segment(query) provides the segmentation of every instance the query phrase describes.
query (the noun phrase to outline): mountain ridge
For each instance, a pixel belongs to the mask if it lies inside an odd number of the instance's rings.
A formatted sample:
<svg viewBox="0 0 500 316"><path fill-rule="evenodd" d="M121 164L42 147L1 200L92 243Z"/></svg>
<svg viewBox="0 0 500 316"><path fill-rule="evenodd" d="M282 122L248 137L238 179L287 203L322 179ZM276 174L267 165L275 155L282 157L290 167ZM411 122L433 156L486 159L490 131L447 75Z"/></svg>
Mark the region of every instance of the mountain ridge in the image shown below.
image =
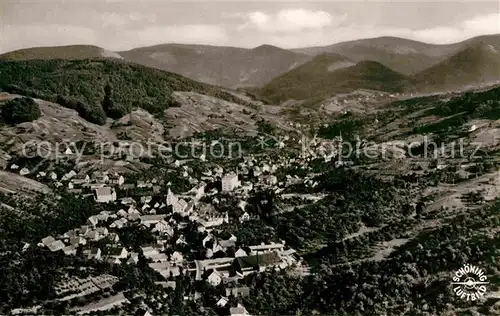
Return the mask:
<svg viewBox="0 0 500 316"><path fill-rule="evenodd" d="M289 99L302 100L313 98L327 98L331 96L335 93L342 93L351 92L357 89L367 89L384 91L389 92L400 92L410 82L410 78L400 73L396 72L376 61L366 61L354 62L344 56L336 54L324 54L314 57L311 61L296 68L274 79L263 87L255 90L257 95L271 102L278 103L283 102Z"/></svg>
<svg viewBox="0 0 500 316"><path fill-rule="evenodd" d="M431 44L403 38L386 36L342 42L326 46L291 49L286 49L267 44L251 48L242 48L231 46L223 46L171 43L135 48L127 51L113 52L100 47L89 45L52 46L18 50L0 55L0 60L63 59L111 58L179 74L183 76L201 82L231 88L254 88L263 87L280 76L310 61L315 57L324 53L345 56L352 63L369 60L377 62L403 75L417 78L421 87L425 86L425 80L420 79L422 72L429 73L431 68L437 66L466 48L480 44L491 45L500 51L500 33L474 37L460 42L449 44ZM452 68L441 67L442 71L454 72ZM488 67L479 67L487 72Z"/></svg>
<svg viewBox="0 0 500 316"><path fill-rule="evenodd" d="M500 81L500 45L494 46L488 43L477 43L477 44L469 46L446 59L438 64L419 73L414 76L417 83L416 90L434 91L446 89L452 89L463 88L473 84L486 84Z"/></svg>

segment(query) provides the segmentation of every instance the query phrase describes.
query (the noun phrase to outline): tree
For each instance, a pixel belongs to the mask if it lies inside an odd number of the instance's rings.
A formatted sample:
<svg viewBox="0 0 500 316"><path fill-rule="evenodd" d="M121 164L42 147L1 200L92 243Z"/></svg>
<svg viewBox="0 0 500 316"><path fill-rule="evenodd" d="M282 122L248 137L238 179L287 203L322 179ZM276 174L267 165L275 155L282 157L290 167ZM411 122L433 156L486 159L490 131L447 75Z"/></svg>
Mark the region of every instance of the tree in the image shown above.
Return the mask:
<svg viewBox="0 0 500 316"><path fill-rule="evenodd" d="M25 122L29 122L33 121L37 119L41 116L41 112L37 103L31 98L24 97L22 98L17 98L7 101L2 108L2 117L5 123L14 125Z"/></svg>
<svg viewBox="0 0 500 316"><path fill-rule="evenodd" d="M110 84L108 82L104 88L104 91L105 95L102 103L102 107L107 114L109 114L110 109L114 108L113 107L113 102L111 98L112 94L112 88Z"/></svg>

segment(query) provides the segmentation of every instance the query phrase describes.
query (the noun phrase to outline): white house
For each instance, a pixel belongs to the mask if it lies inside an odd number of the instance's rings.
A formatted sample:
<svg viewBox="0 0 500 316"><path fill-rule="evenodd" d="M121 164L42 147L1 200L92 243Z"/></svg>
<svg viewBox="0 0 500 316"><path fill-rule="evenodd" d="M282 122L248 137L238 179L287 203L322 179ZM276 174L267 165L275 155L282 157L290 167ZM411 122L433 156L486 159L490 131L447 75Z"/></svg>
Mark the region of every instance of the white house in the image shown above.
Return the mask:
<svg viewBox="0 0 500 316"><path fill-rule="evenodd" d="M67 246L62 249L65 255L76 255L77 249L77 247L73 245L68 245L70 246Z"/></svg>
<svg viewBox="0 0 500 316"><path fill-rule="evenodd" d="M247 221L249 221L250 220L250 216L248 212L244 212L239 218L240 223Z"/></svg>
<svg viewBox="0 0 500 316"><path fill-rule="evenodd" d="M58 240L57 240L51 244L47 246L51 252L55 252L60 250L64 248L65 246L65 245L62 241Z"/></svg>
<svg viewBox="0 0 500 316"><path fill-rule="evenodd" d="M49 176L53 181L57 180L58 177L56 173L55 172L51 172L49 175Z"/></svg>
<svg viewBox="0 0 500 316"><path fill-rule="evenodd" d="M102 187L100 188L96 188L95 191L95 199L97 202L104 203L111 202L116 200L116 193L112 188L108 187Z"/></svg>
<svg viewBox="0 0 500 316"><path fill-rule="evenodd" d="M205 230L214 227L216 227L229 222L229 217L227 212L223 213L219 213L217 212L215 213L205 214L197 220L198 223L202 225Z"/></svg>
<svg viewBox="0 0 500 316"><path fill-rule="evenodd" d="M139 215L141 214L134 206L130 206L128 210L127 209L127 214L130 215L135 214Z"/></svg>
<svg viewBox="0 0 500 316"><path fill-rule="evenodd" d="M128 215L126 214L128 214L125 210L121 209L115 214L121 217L124 217Z"/></svg>
<svg viewBox="0 0 500 316"><path fill-rule="evenodd" d="M78 175L71 179L71 183L74 185L81 185L90 183L90 177L86 174L80 174L82 175Z"/></svg>
<svg viewBox="0 0 500 316"><path fill-rule="evenodd" d="M58 240L57 240L51 236L49 236L47 237L42 239L41 244L38 245L42 247L44 246L48 248L49 250L53 252L58 251L64 248L66 246L65 245L62 241Z"/></svg>
<svg viewBox="0 0 500 316"><path fill-rule="evenodd" d="M245 209L248 204L246 201L241 201L238 203L238 207L243 211L245 211Z"/></svg>
<svg viewBox="0 0 500 316"><path fill-rule="evenodd" d="M112 224L111 222L110 228L116 228L120 229L124 227L127 223L129 221L125 218L121 218L117 220L115 220Z"/></svg>
<svg viewBox="0 0 500 316"><path fill-rule="evenodd" d="M234 173L229 173L222 178L222 191L226 191L227 192L232 191L240 185L240 183L238 179L238 175Z"/></svg>
<svg viewBox="0 0 500 316"><path fill-rule="evenodd" d="M26 168L22 168L19 173L21 176L24 176L29 174L30 172L30 170Z"/></svg>
<svg viewBox="0 0 500 316"><path fill-rule="evenodd" d="M159 232L157 233L165 234L171 237L174 235L174 230L168 223L163 220L159 222L158 221L152 231L153 232Z"/></svg>
<svg viewBox="0 0 500 316"><path fill-rule="evenodd" d="M141 247L143 254L146 258L159 254L159 252L157 248L152 246L144 246L146 247Z"/></svg>
<svg viewBox="0 0 500 316"><path fill-rule="evenodd" d="M244 250L240 248L241 249L238 249L235 253L235 257L245 257L249 255Z"/></svg>
<svg viewBox="0 0 500 316"><path fill-rule="evenodd" d="M284 250L285 245L282 243L276 243L272 242L269 244L265 244L263 243L260 245L249 246L249 247L251 251L251 255L255 255L270 252L276 251L279 252L283 252Z"/></svg>
<svg viewBox="0 0 500 316"><path fill-rule="evenodd" d="M47 247L52 244L52 243L56 241L56 239L54 237L50 236L43 238L40 246L44 247L43 246Z"/></svg>
<svg viewBox="0 0 500 316"><path fill-rule="evenodd" d="M150 203L152 200L152 196L142 196L140 199L141 203L146 204Z"/></svg>
<svg viewBox="0 0 500 316"><path fill-rule="evenodd" d="M216 306L221 307L225 307L229 301L228 300L227 298L223 297L222 296L218 302L217 300Z"/></svg>
<svg viewBox="0 0 500 316"><path fill-rule="evenodd" d="M92 215L94 216L90 216L87 220L87 224L90 226L96 227L99 222L99 221L97 217L98 216Z"/></svg>
<svg viewBox="0 0 500 316"><path fill-rule="evenodd" d="M185 200L181 199L178 199L176 202L175 200L172 206L173 208L173 212L181 215L182 216L188 216L190 212L191 211L186 208L188 208L188 204Z"/></svg>
<svg viewBox="0 0 500 316"><path fill-rule="evenodd" d="M139 258L138 253L130 253L130 257L128 261L127 260L127 264L137 264L139 260Z"/></svg>
<svg viewBox="0 0 500 316"><path fill-rule="evenodd" d="M239 303L237 307L231 307L230 310L230 316L248 316L250 315L247 310L243 307L244 306L240 304Z"/></svg>
<svg viewBox="0 0 500 316"><path fill-rule="evenodd" d="M268 185L276 185L278 182L277 177L274 175L262 175L259 177L261 181Z"/></svg>
<svg viewBox="0 0 500 316"><path fill-rule="evenodd" d="M197 201L198 200L204 195L205 191L206 183L202 182L199 183L199 184L192 188L189 192L194 194L196 196L194 197Z"/></svg>
<svg viewBox="0 0 500 316"><path fill-rule="evenodd" d="M167 192L166 203L167 206L173 205L177 200L177 198L175 194L169 188Z"/></svg>
<svg viewBox="0 0 500 316"><path fill-rule="evenodd" d="M176 264L180 264L184 261L184 257L183 256L180 252L176 251L171 255L171 262Z"/></svg>
<svg viewBox="0 0 500 316"><path fill-rule="evenodd" d="M212 273L208 276L207 281L210 285L215 286L217 286L221 284L222 280L222 276L218 271L214 269Z"/></svg>
<svg viewBox="0 0 500 316"><path fill-rule="evenodd" d="M66 181L71 179L77 175L77 173L73 170L71 170L71 171L67 173L63 176L62 180Z"/></svg>

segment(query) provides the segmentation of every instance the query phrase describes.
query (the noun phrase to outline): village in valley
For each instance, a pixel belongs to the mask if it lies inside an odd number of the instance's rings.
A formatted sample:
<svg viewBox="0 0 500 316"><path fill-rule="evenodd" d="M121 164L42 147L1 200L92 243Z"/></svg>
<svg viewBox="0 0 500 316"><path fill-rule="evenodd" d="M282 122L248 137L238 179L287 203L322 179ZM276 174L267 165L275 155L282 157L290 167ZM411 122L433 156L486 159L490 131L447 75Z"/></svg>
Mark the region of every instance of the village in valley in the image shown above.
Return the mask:
<svg viewBox="0 0 500 316"><path fill-rule="evenodd" d="M483 211L478 206L494 201L499 192L494 160L473 158L473 143L466 142L464 147L445 147L453 154L458 150L462 156L430 157L426 151L429 146L425 135L411 135L404 141L387 141L383 133L374 137L349 130L352 123L349 114L343 114L346 121L313 127L305 123L289 123L290 131L279 130L262 120L257 135L242 131L212 130L172 141L169 151L164 148L165 142L154 142L152 151L133 151L145 143L122 140L104 145L93 141L86 143L66 143L41 156L4 155L2 177L10 179L22 195L2 195L9 210L23 209L10 225L15 229L12 238L20 242L17 250L25 265L32 261L49 270L40 276L47 278L47 284L36 282L36 304L21 301L10 313L17 315L59 311L77 314L194 315L255 315L256 310L270 310L265 296L272 296L284 284L291 284L287 291L290 304L294 304L293 296L324 295L318 275L329 279L334 268L342 277L350 278L352 264L358 265L360 277L365 268L387 261L399 267L399 258L406 255L405 247L413 247L411 240L425 233L426 225L436 225L435 214L454 217L456 210ZM491 125L465 124L454 132L473 138ZM391 118L374 115L364 118L367 131ZM34 230L27 236L24 231L23 221L28 221ZM439 194L446 196L451 206L440 204ZM481 190L469 191L467 183L475 183ZM440 181L457 185L455 193ZM35 214L47 224L39 226ZM330 280L326 287L333 287L336 281ZM1 191L9 193L9 187L3 186ZM343 294L339 291L337 300L343 300ZM281 305L281 310L288 310L289 305Z"/></svg>
<svg viewBox="0 0 500 316"><path fill-rule="evenodd" d="M296 165L307 172L307 162L317 157L330 161L333 153L325 153L319 142L311 142L318 147L296 158L284 157L274 161L265 155L245 155L235 167L226 171L219 165L204 169L199 179L192 177L193 168L187 166L190 162L205 163L205 154L201 159L173 160L167 169L172 168L193 187L183 193L172 183L160 177L129 181L129 175L116 172L99 170L90 172L70 170L63 174L42 171L34 172L24 167L11 163L10 172L17 172L22 176L31 176L58 190L64 191L80 199L88 199L105 209L88 217L85 224L59 234L47 236L39 241L38 245L24 244L23 251L35 247L56 255L81 259L85 262L116 266L122 265L146 267L157 273L155 284L171 290L176 290L176 281L181 276L220 290L220 294L213 308L225 310L231 315L249 315L241 301L250 295L250 289L245 284L245 278L250 275L270 270L283 271L299 277L309 274L309 268L298 253L281 239L259 244L247 244L239 241L230 226L244 226L259 218L269 201L251 199L256 191L271 192L271 196L279 196L286 186L302 183L309 186L318 185L310 180L313 175L303 178L287 175L278 181L277 170ZM58 283L56 301L67 302L108 291L118 282L118 278L107 273L82 277L74 276L69 273ZM108 311L131 303L120 291L71 310L80 313ZM148 238L123 241L119 236L135 231ZM202 294L196 292L183 296L185 300L200 301ZM299 200L314 203L318 198L298 194ZM294 194L282 194L283 199L297 198ZM153 310L147 306L143 309L145 314ZM25 313L27 309L18 309L15 313ZM235 209L227 211L227 205L232 205ZM71 149L63 153L71 157ZM285 147L283 143L275 146Z"/></svg>

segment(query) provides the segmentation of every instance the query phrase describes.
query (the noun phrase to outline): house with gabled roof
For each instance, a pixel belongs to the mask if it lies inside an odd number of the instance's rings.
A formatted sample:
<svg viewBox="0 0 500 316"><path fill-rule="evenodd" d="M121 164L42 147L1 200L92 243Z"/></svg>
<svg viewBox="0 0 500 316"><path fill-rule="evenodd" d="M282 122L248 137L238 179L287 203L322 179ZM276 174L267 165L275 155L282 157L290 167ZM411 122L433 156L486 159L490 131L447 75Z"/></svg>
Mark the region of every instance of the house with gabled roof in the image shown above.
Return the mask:
<svg viewBox="0 0 500 316"><path fill-rule="evenodd" d="M126 205L132 205L136 204L136 201L131 197L125 197L120 199L121 204Z"/></svg>
<svg viewBox="0 0 500 316"><path fill-rule="evenodd" d="M284 251L284 247L285 247L284 243L277 243L271 242L270 244L266 244L262 243L261 245L255 245L249 246L251 252L249 253L252 255L258 254L275 251L280 252Z"/></svg>
<svg viewBox="0 0 500 316"><path fill-rule="evenodd" d="M128 208L127 213L130 214L140 214L138 215L142 214L132 205Z"/></svg>
<svg viewBox="0 0 500 316"><path fill-rule="evenodd" d="M158 215L142 215L140 218L141 224L147 227L150 227L151 225L155 225L161 221L162 221L165 219L166 215L164 214L160 214Z"/></svg>
<svg viewBox="0 0 500 316"><path fill-rule="evenodd" d="M68 245L70 246L67 246L62 249L65 255L76 255L77 250L77 246L73 245Z"/></svg>
<svg viewBox="0 0 500 316"><path fill-rule="evenodd" d="M109 187L101 187L95 189L94 197L97 202L104 203L112 202L116 200L116 194L115 190Z"/></svg>
<svg viewBox="0 0 500 316"><path fill-rule="evenodd" d="M90 216L87 220L87 225L94 227L99 223L99 221L97 217L98 216L92 215L94 216Z"/></svg>
<svg viewBox="0 0 500 316"><path fill-rule="evenodd" d="M130 257L127 261L127 264L137 264L139 260L139 258L138 253L132 252L131 254L130 252Z"/></svg>
<svg viewBox="0 0 500 316"><path fill-rule="evenodd" d="M169 225L168 223L163 220L159 221L161 222L156 223L155 227L153 228L152 232L157 232L164 235L169 235L167 236L173 237L174 233L175 233L174 228Z"/></svg>
<svg viewBox="0 0 500 316"><path fill-rule="evenodd" d="M231 307L230 310L230 316L248 316L250 315L247 310L243 307L244 306L240 304L239 303L237 307Z"/></svg>
<svg viewBox="0 0 500 316"><path fill-rule="evenodd" d="M243 257L248 256L247 252L241 248L239 249L235 252L235 257Z"/></svg>
<svg viewBox="0 0 500 316"><path fill-rule="evenodd" d="M90 177L86 174L79 174L77 175L71 179L71 182L75 185L82 185L86 183L90 183Z"/></svg>
<svg viewBox="0 0 500 316"><path fill-rule="evenodd" d="M184 257L180 252L176 251L170 256L170 262L177 264L180 264L184 262Z"/></svg>
<svg viewBox="0 0 500 316"><path fill-rule="evenodd" d="M121 209L115 214L122 217L126 217L128 214L125 210Z"/></svg>
<svg viewBox="0 0 500 316"><path fill-rule="evenodd" d="M123 185L125 180L123 176L118 174L113 174L108 176L108 183L119 186Z"/></svg>
<svg viewBox="0 0 500 316"><path fill-rule="evenodd" d="M234 271L245 275L256 272L260 272L264 271L268 267L272 267L280 265L281 259L277 252L267 252L262 254L243 257L239 257L235 258L232 266Z"/></svg>
<svg viewBox="0 0 500 316"><path fill-rule="evenodd" d="M121 265L122 261L118 258L112 257L107 257L106 260L107 263L117 265Z"/></svg>
<svg viewBox="0 0 500 316"><path fill-rule="evenodd" d="M220 307L224 307L228 304L229 300L227 298L223 297L222 297L217 301L216 306Z"/></svg>
<svg viewBox="0 0 500 316"><path fill-rule="evenodd" d="M41 242L41 246L43 247L43 246L47 247L56 241L56 239L55 238L51 236L46 236L48 237L43 238Z"/></svg>
<svg viewBox="0 0 500 316"><path fill-rule="evenodd" d="M223 279L223 277L221 273L214 269L209 275L207 278L207 282L211 285L213 286L217 286L221 284Z"/></svg>
<svg viewBox="0 0 500 316"><path fill-rule="evenodd" d="M120 259L124 259L128 257L128 252L125 247L114 246L112 247L106 248L105 253L106 257L108 257Z"/></svg>
<svg viewBox="0 0 500 316"><path fill-rule="evenodd" d="M58 240L56 240L56 241L47 246L51 252L55 252L60 250L64 248L65 246L65 245L62 241Z"/></svg>
<svg viewBox="0 0 500 316"><path fill-rule="evenodd" d="M239 218L240 223L242 223L246 221L249 221L251 218L249 213L248 212L244 212Z"/></svg>
<svg viewBox="0 0 500 316"><path fill-rule="evenodd" d="M172 208L173 212L181 215L182 216L188 216L190 212L186 212L186 211L188 204L184 199L178 199L173 201Z"/></svg>
<svg viewBox="0 0 500 316"><path fill-rule="evenodd" d="M105 183L109 181L109 177L107 173L107 172L100 171L96 171L91 174L91 180L94 182L101 183Z"/></svg>
<svg viewBox="0 0 500 316"><path fill-rule="evenodd" d="M205 182L201 182L196 185L196 186L192 188L189 192L190 193L194 194L194 199L197 200L198 200L204 195L205 191L206 184Z"/></svg>
<svg viewBox="0 0 500 316"><path fill-rule="evenodd" d="M238 179L238 175L235 173L229 173L222 178L222 191L224 191L228 192L232 191L239 186L240 186L240 183Z"/></svg>
<svg viewBox="0 0 500 316"><path fill-rule="evenodd" d="M229 287L225 289L226 295L227 297L231 296L238 297L248 297L250 294L250 288L245 286L241 287Z"/></svg>
<svg viewBox="0 0 500 316"><path fill-rule="evenodd" d="M110 228L116 228L120 229L124 227L128 222L127 218L123 217L119 219L114 221L115 222L111 223Z"/></svg>

